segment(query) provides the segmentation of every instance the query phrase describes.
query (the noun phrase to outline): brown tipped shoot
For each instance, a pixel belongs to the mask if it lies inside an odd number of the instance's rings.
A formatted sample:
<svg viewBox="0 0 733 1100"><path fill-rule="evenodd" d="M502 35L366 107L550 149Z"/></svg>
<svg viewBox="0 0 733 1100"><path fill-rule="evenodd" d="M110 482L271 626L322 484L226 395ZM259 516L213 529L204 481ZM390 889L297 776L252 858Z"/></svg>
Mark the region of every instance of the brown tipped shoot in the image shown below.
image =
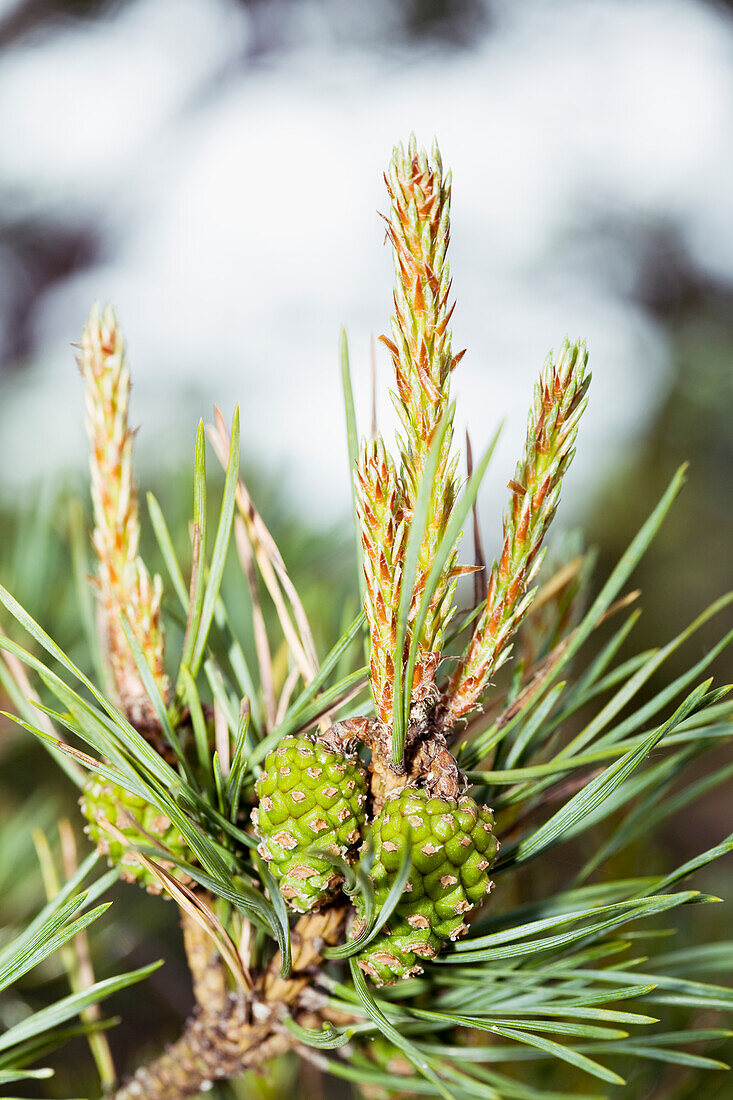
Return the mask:
<svg viewBox="0 0 733 1100"><path fill-rule="evenodd" d="M452 674L446 693L446 722L451 725L469 713L479 702L492 677L510 655L512 639L532 600L531 586L540 564L542 543L556 511L563 478L572 460L579 421L586 406L590 375L586 374L587 354L583 343L570 344L566 341L559 358L548 357L536 387L533 406L530 414L524 451L509 486L511 494L504 520L504 535L501 556L492 564L486 602L466 652Z"/></svg>
<svg viewBox="0 0 733 1100"><path fill-rule="evenodd" d="M83 330L78 364L85 386L86 422L90 446L91 491L94 516L93 542L98 562L98 591L100 602L100 627L120 706L133 724L154 736L160 725L123 632L121 617L125 615L148 663L163 700L168 700L169 684L164 668L164 635L161 620L162 583L158 575L152 578L138 552L140 532L137 493L134 481L132 455L134 433L129 424L130 375L123 337L112 308L94 305Z"/></svg>

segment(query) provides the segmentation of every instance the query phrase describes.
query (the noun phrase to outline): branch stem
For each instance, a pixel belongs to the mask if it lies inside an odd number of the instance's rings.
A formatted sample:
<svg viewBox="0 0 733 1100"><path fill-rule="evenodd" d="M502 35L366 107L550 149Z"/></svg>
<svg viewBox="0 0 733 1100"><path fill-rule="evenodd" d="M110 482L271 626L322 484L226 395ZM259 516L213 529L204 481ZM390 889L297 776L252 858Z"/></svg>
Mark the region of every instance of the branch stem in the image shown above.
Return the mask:
<svg viewBox="0 0 733 1100"><path fill-rule="evenodd" d="M179 1100L198 1095L212 1081L232 1078L288 1049L297 1040L279 1030L280 1017L285 1009L296 1007L299 997L311 982L310 970L320 962L322 947L338 942L346 910L333 907L300 918L291 933L292 973L287 979L279 975L280 959L279 953L261 977L252 996L227 992L224 983L224 965L219 963L219 979L207 944L200 940L200 930L184 918L184 937L198 1003L180 1038L149 1064L138 1069L133 1078L114 1093L110 1100Z"/></svg>

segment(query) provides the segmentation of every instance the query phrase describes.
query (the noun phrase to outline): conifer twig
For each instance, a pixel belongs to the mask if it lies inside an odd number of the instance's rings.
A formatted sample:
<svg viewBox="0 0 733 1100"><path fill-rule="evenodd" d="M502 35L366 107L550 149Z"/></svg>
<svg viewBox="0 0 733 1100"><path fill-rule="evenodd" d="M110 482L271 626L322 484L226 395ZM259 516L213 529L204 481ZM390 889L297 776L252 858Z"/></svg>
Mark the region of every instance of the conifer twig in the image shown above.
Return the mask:
<svg viewBox="0 0 733 1100"><path fill-rule="evenodd" d="M164 667L164 640L160 610L163 584L158 576L151 578L138 552L140 533L137 494L133 479L132 452L134 434L129 425L130 378L123 337L111 307L94 305L83 331L78 363L85 385L86 423L91 446L90 465L94 521L93 544L97 555L101 626L120 704L132 723L143 733L155 734L160 725L123 632L121 617L126 617L146 659L163 699L167 699L169 686Z"/></svg>
<svg viewBox="0 0 733 1100"><path fill-rule="evenodd" d="M60 950L76 991L29 1015L21 987L0 1042L0 1083L49 1075L28 1065L48 1044L108 1024L90 1006L151 972L150 966L95 983L82 933L107 907L95 904L118 876L166 891L179 906L196 1006L180 1037L114 1092L114 1100L185 1100L289 1050L360 1089L511 1099L567 1094L581 1071L609 1084L625 1085L604 1057L645 1058L718 1070L725 1064L679 1047L731 1037L721 1028L666 1032L657 1006L671 1003L678 1014L732 1008L730 990L700 979L730 968L729 942L636 954L637 937L678 906L718 900L696 889L675 887L733 849L732 837L661 872L586 882L601 866L637 857L642 840L672 816L695 823L686 811L733 775L733 765L682 778L687 766L731 737L731 685L712 691L708 667L733 641L733 630L672 679L647 691L652 678L733 596L719 598L662 647L620 655L637 613L627 614L576 675L570 672L598 626L636 597L622 594L681 486L680 470L584 614L577 613L592 556L566 544L567 565L537 590L542 546L570 462L588 385L584 348L568 345L542 372L503 530L504 549L455 637L475 634L444 694L435 684L456 577L483 568L479 538L473 566L457 567L455 550L476 498L494 443L473 467L468 440L468 482L459 500L451 444L452 420L447 251L449 187L437 154L418 153L414 140L395 152L387 183L393 205L388 226L398 268L392 350L403 433L395 461L377 433L359 450L345 338L342 358L349 452L363 560L365 611L354 619L346 606L340 635L319 667L308 620L273 540L237 475L238 420L231 444L219 411L211 438L228 472L218 532L207 571L204 433L197 434L192 581L177 704L168 715L128 621L137 589L137 514L130 469L129 382L114 317L96 312L84 335L103 617L106 586L179 765L177 775L121 718L114 700L0 584L0 602L33 642L30 650L1 634L0 682L21 714L9 717L59 750L58 755L106 778L86 787L84 809L98 847L78 868L71 828L61 828L67 881L44 908L0 945L2 993ZM241 513L235 529L253 607L253 628L266 721L248 729L252 677L240 641L211 625L230 626L219 587L230 542L235 493ZM156 504L151 513L163 556L183 607L188 602L174 540ZM365 688L367 672L353 645L367 620L376 715L346 703ZM489 697L483 690L520 638L525 650L514 675ZM499 911L470 920L490 891L492 865L501 874ZM551 1059L533 1083L497 1062ZM259 599L267 589L283 629L272 645ZM23 851L12 838L0 876L9 882ZM18 661L39 677L41 696L34 698L15 668ZM590 830L600 842L578 868L579 839ZM212 705L198 692L203 650ZM38 849L49 877L57 876L43 836ZM450 726L462 717L458 750L449 749ZM554 853L570 842L571 873ZM246 691L237 720L234 682ZM74 743L62 743L54 725L67 729ZM105 853L117 869L100 874ZM15 823L33 820L32 802ZM564 1079L551 1060L573 1067ZM562 1091L542 1092L551 1076ZM302 881L297 899L286 877ZM99 1066L110 1088L115 1071Z"/></svg>
<svg viewBox="0 0 733 1100"><path fill-rule="evenodd" d="M402 490L394 466L381 437L364 446L356 473L356 500L363 550L363 566L366 583L365 608L370 630L370 674L372 690L378 715L387 728L392 723L395 673L394 656L397 634L397 620L406 534L406 525L402 505Z"/></svg>
<svg viewBox="0 0 733 1100"><path fill-rule="evenodd" d="M442 161L436 144L431 155L418 149L413 135L407 148L397 145L385 180L391 203L386 232L394 252L395 280L392 338L380 337L391 353L396 383L395 403L402 427L400 480L403 492L403 510L408 519L412 516L430 448L443 418L448 416L420 549L410 617L414 616L441 539L449 521L457 493L456 459L452 455L452 414L450 410L450 375L464 353L452 354L449 324L454 307L449 302L451 284L447 253L450 235L451 175L443 176ZM411 704L425 699L432 690L444 633L452 613L451 604L456 582L456 549L443 567L421 633L411 690Z"/></svg>
<svg viewBox="0 0 733 1100"><path fill-rule="evenodd" d="M322 911L308 914L300 918L291 933L292 963L290 976L284 979L280 974L281 957L277 953L252 993L230 995L223 1004L217 997L211 1005L200 1004L187 1024L181 1037L158 1058L138 1070L134 1077L114 1094L114 1100L183 1100L209 1087L212 1081L234 1077L295 1045L293 1037L279 1031L280 1016L298 1001L310 985L310 969L320 962L322 947L336 943L343 929L344 908L330 907Z"/></svg>
<svg viewBox="0 0 733 1100"><path fill-rule="evenodd" d="M579 419L584 411L590 376L585 374L587 355L583 343L571 344L566 341L558 360L548 357L535 390L534 404L530 414L524 451L513 480L508 484L512 494L504 520L504 540L500 560L493 563L489 580L487 600L466 652L452 674L446 693L445 719L447 725L452 725L471 711L478 703L491 678L510 655L512 638L529 607L532 595L529 589L539 567L542 542L556 510L563 477L572 460Z"/></svg>

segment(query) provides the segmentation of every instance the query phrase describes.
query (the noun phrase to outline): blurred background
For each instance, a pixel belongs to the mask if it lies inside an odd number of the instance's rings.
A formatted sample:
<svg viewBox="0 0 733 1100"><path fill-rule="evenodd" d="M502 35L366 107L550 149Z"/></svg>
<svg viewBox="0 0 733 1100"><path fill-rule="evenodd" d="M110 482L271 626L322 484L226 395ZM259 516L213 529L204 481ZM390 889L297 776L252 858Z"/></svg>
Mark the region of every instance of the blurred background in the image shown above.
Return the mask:
<svg viewBox="0 0 733 1100"><path fill-rule="evenodd" d="M488 553L497 547L505 488L521 444L532 386L546 353L568 335L587 339L594 377L590 407L564 495L561 525L581 528L600 551L598 578L616 560L682 460L691 461L687 488L638 574L645 609L633 646L664 643L733 582L733 5L711 0L377 0L363 3L334 0L0 0L0 578L72 648L76 638L74 598L63 587L68 510L57 502L83 481L87 445L73 349L92 300L113 301L127 336L133 373L139 476L186 525L195 424L217 402L226 414L240 402L245 466L312 610L325 605L324 583L353 587L349 517L350 497L337 352L341 325L348 330L358 414L363 431L370 421L372 338L389 329L392 265L377 211L387 209L382 178L394 142L414 131L424 144L438 137L445 164L453 170L454 346L469 348L456 379L458 419L480 450L503 416L506 425L480 505ZM39 783L41 752L2 727L0 797L11 812ZM730 798L723 792L700 807L694 828L674 825L664 843L691 853L731 832ZM162 1018L172 1038L189 996L182 971L178 990L167 973L140 1011L150 1034ZM699 633L669 675L699 657L723 629L718 621ZM156 944L125 943L135 964L156 956ZM175 936L175 913L152 921L161 942ZM386 351L373 352L382 395L389 379ZM325 614L317 626L324 645L339 626ZM123 1031L122 1056L140 1057L136 1039ZM716 864L714 888L726 874L733 894L733 870ZM717 678L731 679L730 660L720 659ZM391 420L386 396L377 409L383 425Z"/></svg>

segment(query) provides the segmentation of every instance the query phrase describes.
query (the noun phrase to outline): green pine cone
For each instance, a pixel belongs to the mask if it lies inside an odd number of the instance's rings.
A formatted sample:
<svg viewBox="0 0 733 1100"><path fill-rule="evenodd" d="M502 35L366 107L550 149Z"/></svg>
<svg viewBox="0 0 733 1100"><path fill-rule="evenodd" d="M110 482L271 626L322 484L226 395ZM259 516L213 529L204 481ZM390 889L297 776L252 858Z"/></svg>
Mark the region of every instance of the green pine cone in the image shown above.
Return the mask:
<svg viewBox="0 0 733 1100"><path fill-rule="evenodd" d="M447 940L454 940L466 932L465 915L479 904L492 887L488 874L499 847L493 832L493 812L466 796L454 801L433 798L423 789L407 788L389 798L371 828L375 856L370 875L375 887L375 912L382 905L399 868L409 831L411 836L412 868L403 896L385 927L359 955L359 966L379 985L390 984L401 978L423 972L422 960L433 958ZM357 894L356 905L359 918L363 918L363 899ZM364 922L357 918L351 935L359 935Z"/></svg>
<svg viewBox="0 0 733 1100"><path fill-rule="evenodd" d="M102 855L107 856L109 864L121 867L121 879L130 882L139 882L149 893L160 894L162 890L159 880L138 861L133 847L128 847L103 827L107 822L129 839L132 846L155 847L158 842L172 855L190 861L191 853L186 843L170 820L151 804L114 783L93 774L86 783L80 802L81 809L88 822L85 831ZM158 864L182 882L189 883L191 878L162 854L162 858L153 857Z"/></svg>
<svg viewBox="0 0 733 1100"><path fill-rule="evenodd" d="M366 771L358 758L343 756L304 736L285 737L266 758L263 772L255 785L260 807L253 812L253 820L261 841L259 849L279 881L281 892L293 909L305 913L317 907L333 896L343 878L331 863L308 854L311 847L324 848L347 859L361 837L366 796Z"/></svg>

